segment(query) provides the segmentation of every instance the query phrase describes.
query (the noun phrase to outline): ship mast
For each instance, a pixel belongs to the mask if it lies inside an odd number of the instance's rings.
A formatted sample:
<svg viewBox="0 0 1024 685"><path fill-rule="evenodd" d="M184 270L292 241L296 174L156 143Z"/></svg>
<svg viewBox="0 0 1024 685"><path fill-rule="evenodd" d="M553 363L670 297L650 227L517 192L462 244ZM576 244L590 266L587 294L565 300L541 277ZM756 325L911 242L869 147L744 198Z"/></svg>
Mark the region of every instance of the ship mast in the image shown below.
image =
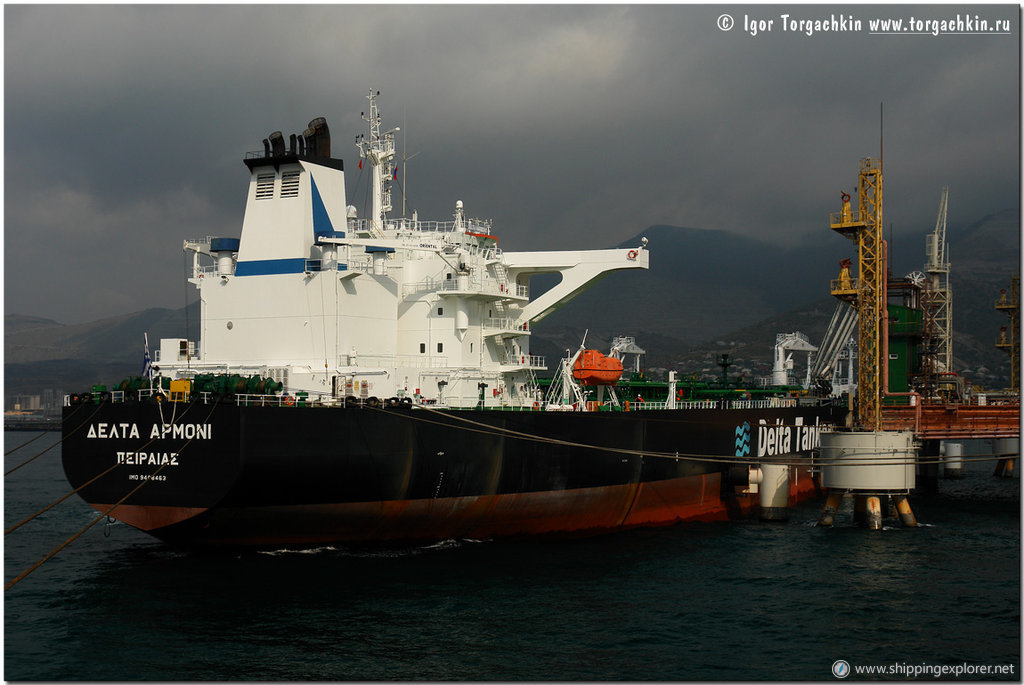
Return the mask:
<svg viewBox="0 0 1024 685"><path fill-rule="evenodd" d="M371 90L367 97L370 103L369 114L362 113L362 118L369 123L369 136L361 135L357 143L361 158L369 160L372 182L372 208L368 223L370 232L381 237L386 224L386 214L392 209L390 184L394 178L396 169L392 160L395 155L395 133L400 131L398 126L381 134L380 116L376 101L379 92Z"/></svg>

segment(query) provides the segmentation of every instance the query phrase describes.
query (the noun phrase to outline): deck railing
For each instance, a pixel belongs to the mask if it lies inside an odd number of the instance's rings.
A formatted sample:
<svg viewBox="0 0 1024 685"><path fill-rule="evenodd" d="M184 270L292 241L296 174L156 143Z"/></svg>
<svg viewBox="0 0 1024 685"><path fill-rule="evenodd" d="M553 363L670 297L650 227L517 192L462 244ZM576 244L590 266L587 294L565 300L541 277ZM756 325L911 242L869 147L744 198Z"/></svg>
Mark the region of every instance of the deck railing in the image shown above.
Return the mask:
<svg viewBox="0 0 1024 685"><path fill-rule="evenodd" d="M416 221L406 218L388 219L385 230L417 232L431 232L446 233L456 231L457 225L456 221ZM458 227L466 232L490 235L492 228L492 221L483 219L464 219ZM369 222L365 219L349 219L347 225L349 231L358 232L370 232Z"/></svg>
<svg viewBox="0 0 1024 685"><path fill-rule="evenodd" d="M402 297L404 298L416 293L427 292L440 292L454 294L465 292L470 295L474 294L495 295L503 297L529 298L529 287L524 285L514 285L489 279L473 278L464 287L460 287L458 279L436 279L430 278L413 283L403 284L402 289Z"/></svg>
<svg viewBox="0 0 1024 685"><path fill-rule="evenodd" d="M538 369L542 370L547 368L546 366L545 357L534 355L511 355L504 360L503 364L507 366L518 366L533 369Z"/></svg>
<svg viewBox="0 0 1024 685"><path fill-rule="evenodd" d="M507 330L511 330L529 332L528 322L522 324L518 324L510 317L492 317L484 319L483 326L486 329Z"/></svg>
<svg viewBox="0 0 1024 685"><path fill-rule="evenodd" d="M220 396L210 392L179 394L160 389L153 388L126 391L117 390L94 394L89 392L87 402L103 402L122 403L128 401L156 401L158 395L161 402L176 402L197 401L204 404L219 402L248 406L287 407L296 406L346 406L346 397L333 397L329 394L301 396L294 394L239 394ZM695 409L702 410L779 408L801 406L823 406L831 404L830 398L780 398L753 400L688 400L675 402L675 409ZM668 401L625 401L616 411L649 411L670 409ZM529 411L548 408L548 404L528 402L520 405L487 406L486 410L519 411ZM543 368L544 357L528 355L519 357L528 363L541 365L531 368ZM478 406L462 407L449 407L443 404L436 405L448 409L476 410ZM71 406L72 395L64 395L64 406ZM424 399L416 402L433 405L437 401ZM368 398L358 398L356 403L365 403ZM566 405L562 408L569 411L572 405Z"/></svg>

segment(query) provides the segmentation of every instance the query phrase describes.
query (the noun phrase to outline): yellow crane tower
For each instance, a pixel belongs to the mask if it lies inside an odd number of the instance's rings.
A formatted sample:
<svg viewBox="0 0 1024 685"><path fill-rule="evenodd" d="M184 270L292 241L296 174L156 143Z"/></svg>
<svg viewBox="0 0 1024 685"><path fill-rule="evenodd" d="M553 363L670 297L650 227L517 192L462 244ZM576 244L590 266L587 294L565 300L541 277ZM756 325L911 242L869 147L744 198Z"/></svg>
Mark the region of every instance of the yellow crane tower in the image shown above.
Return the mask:
<svg viewBox="0 0 1024 685"><path fill-rule="evenodd" d="M830 215L830 228L858 244L858 275L856 281L851 281L848 274L833 285L832 294L842 299L849 299L858 311L858 392L856 410L858 424L865 430L878 431L881 427L881 335L887 334L882 324L886 317L886 247L882 237L882 170L880 160L865 158L861 160L858 187L858 211L854 213L850 205L850 195L843 193L842 211Z"/></svg>

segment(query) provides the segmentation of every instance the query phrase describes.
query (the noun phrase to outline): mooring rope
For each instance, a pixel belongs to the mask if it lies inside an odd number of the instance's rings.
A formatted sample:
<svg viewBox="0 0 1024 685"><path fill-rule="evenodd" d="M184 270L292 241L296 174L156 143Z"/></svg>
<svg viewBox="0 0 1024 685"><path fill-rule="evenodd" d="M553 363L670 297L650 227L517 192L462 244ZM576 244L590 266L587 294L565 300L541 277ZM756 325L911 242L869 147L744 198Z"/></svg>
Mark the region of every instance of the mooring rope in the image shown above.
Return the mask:
<svg viewBox="0 0 1024 685"><path fill-rule="evenodd" d="M49 431L43 430L40 434L30 439L24 443L4 453L5 457L13 453L22 449L28 445L42 437Z"/></svg>
<svg viewBox="0 0 1024 685"><path fill-rule="evenodd" d="M698 461L708 461L718 463L751 464L759 462L759 457L741 457L729 455L677 452L665 452L641 450L603 445L590 444L526 433L503 427L493 426L454 414L428 408L415 408L416 411L425 411L469 424L478 428L467 428L463 430L495 436L505 435L518 439L549 444L644 457ZM408 418L438 425L452 426L448 423L410 416ZM788 462L794 465L805 465L809 462L805 459ZM788 463L783 461L773 461L773 463Z"/></svg>
<svg viewBox="0 0 1024 685"><path fill-rule="evenodd" d="M59 498L42 509L31 515L27 518L5 530L4 535L6 535L42 514L106 475L121 465L120 463L116 463L80 486L72 490ZM161 437L158 436L151 439L136 449L136 451L140 451L146 448ZM182 417L185 416L195 403L193 401L183 412ZM60 444L59 442L54 444Z"/></svg>
<svg viewBox="0 0 1024 685"><path fill-rule="evenodd" d="M696 453L647 451L603 445L595 445L530 434L477 422L470 419L427 408L416 408L416 411L426 411L470 424L480 428L459 428L466 431L499 437L507 436L517 439L555 445L637 456L723 463L751 464L758 462L758 458L703 454ZM452 424L414 416L405 413L378 409L385 412L404 416L408 419L453 428ZM808 464L807 460L792 461L793 464Z"/></svg>
<svg viewBox="0 0 1024 685"><path fill-rule="evenodd" d="M14 585L19 582L41 566L47 561L69 545L88 530L106 517L125 501L145 485L152 481L152 477L141 482L120 500L81 529L45 556L5 585L5 590L9 589ZM150 476L155 476L164 468L169 464L163 464Z"/></svg>
<svg viewBox="0 0 1024 685"><path fill-rule="evenodd" d="M62 437L60 440L56 441L44 450L18 465L5 472L5 476L21 468L52 449L64 439ZM28 441L23 445L8 452L4 456L8 456L12 453L21 449L40 437L50 432L46 431Z"/></svg>
<svg viewBox="0 0 1024 685"><path fill-rule="evenodd" d="M63 549L97 523L107 516L145 485L153 481L154 477L170 464L163 464L155 471L112 506L49 553L35 564L5 585L5 591L27 576ZM12 530L19 527L86 486L111 472L122 464L115 464L86 483L39 512L6 531L5 535ZM192 443L195 437L188 439L179 450L179 454ZM206 418L207 422L210 418L218 404L215 400ZM191 402L182 415L183 416L189 411L196 402ZM147 446L158 438L153 438L142 447Z"/></svg>
<svg viewBox="0 0 1024 685"><path fill-rule="evenodd" d="M882 466L916 464L935 464L944 462L944 457L936 456L911 460L900 457L887 458L868 454L861 456L846 456L834 459L782 458L778 456L752 456L748 457L731 455L650 451L583 443L527 433L480 422L448 412L424 407L413 407L413 411L424 411L468 424L473 427L462 428L468 431L496 437L506 437L548 444L643 457L707 462L750 466L766 462L774 465L803 466L856 465ZM396 411L383 408L376 409L390 414L404 416L409 419L442 426L453 427L450 423L412 416L403 410ZM967 461L997 461L999 456L977 455L961 458ZM858 448L858 452L872 452L879 455L893 454L891 449L879 448L871 450Z"/></svg>
<svg viewBox="0 0 1024 685"><path fill-rule="evenodd" d="M40 434L20 445L4 453L4 457L22 449L36 440L37 440L50 431L40 431ZM61 425L74 416L84 405L80 404L75 406L75 409L66 417L61 419Z"/></svg>
<svg viewBox="0 0 1024 685"><path fill-rule="evenodd" d="M37 458L48 452L57 446L61 444L79 430L94 416L99 412L101 406L97 406L93 413L88 417L75 429L65 435L62 435L61 439L57 441L44 450L18 465L5 472L4 475L6 476L30 463ZM26 445L30 442L43 436L41 435L25 443ZM164 426L162 412L161 413L161 419L162 427ZM73 416L75 412L72 413L65 421ZM187 407L182 416L189 411ZM22 447L18 447L11 451L16 451ZM4 455L6 456L12 452L9 452ZM172 426L174 420L172 415ZM192 407L190 402L189 408Z"/></svg>
<svg viewBox="0 0 1024 685"><path fill-rule="evenodd" d="M4 534L5 536L23 525L36 518L55 506L106 475L122 464L116 463L79 487L67 493L45 507L16 524L5 530ZM142 447L148 446L148 443Z"/></svg>
<svg viewBox="0 0 1024 685"><path fill-rule="evenodd" d="M744 465L757 465L761 463L791 466L855 465L854 461L864 461L866 465L876 466L943 463L947 458L940 456L911 460L896 457L891 461L868 455L863 457L846 457L840 460L803 459L786 459L774 457L747 457L690 453L647 451L583 443L527 433L497 426L493 426L451 413L423 407L414 407L413 411L423 411L471 425L461 430L498 437L508 437L548 444L644 457L648 457ZM169 464L163 464L121 499L33 565L5 585L5 591L22 580L115 510L162 471ZM108 469L40 511L5 531L5 535L28 522L115 469L122 464L115 464ZM373 408L379 411L417 421L453 428L451 423L414 416L407 410L394 411L383 408ZM1014 455L987 454L958 456L961 462L997 461ZM195 438L190 438L178 449L180 454ZM208 421L217 406L216 400L205 420ZM893 453L892 449L877 449L878 454ZM182 417L197 403L193 402L186 407ZM152 438L143 448L153 443L158 438ZM866 453L867 448L857 450ZM85 420L76 431L86 424ZM176 410L172 414L172 422Z"/></svg>
<svg viewBox="0 0 1024 685"><path fill-rule="evenodd" d="M6 476L21 468L44 454L48 452L68 438L83 427L89 420L99 412L102 405L97 405L96 409L79 426L67 434L62 434L61 439L55 442L44 450L18 465L5 472L4 475ZM69 419L78 411L77 409L67 418ZM7 456L10 452L4 454Z"/></svg>

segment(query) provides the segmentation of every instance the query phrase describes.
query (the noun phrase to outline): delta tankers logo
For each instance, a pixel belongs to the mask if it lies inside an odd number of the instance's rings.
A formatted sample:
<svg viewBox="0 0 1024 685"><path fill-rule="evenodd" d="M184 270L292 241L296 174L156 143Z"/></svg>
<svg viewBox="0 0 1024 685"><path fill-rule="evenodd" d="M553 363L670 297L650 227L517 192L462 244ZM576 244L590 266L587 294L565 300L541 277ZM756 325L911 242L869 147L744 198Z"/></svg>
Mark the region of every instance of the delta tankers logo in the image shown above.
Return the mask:
<svg viewBox="0 0 1024 685"><path fill-rule="evenodd" d="M804 417L795 417L792 424L786 424L780 417L771 423L764 419L758 419L757 446L757 457L773 456L795 452L805 452L820 446L820 434L823 427L820 422L820 418L816 417L813 425L805 425ZM735 426L735 457L749 457L753 450L750 422L745 421L742 425Z"/></svg>
<svg viewBox="0 0 1024 685"><path fill-rule="evenodd" d="M748 456L750 453L750 423L745 421L741 426L737 426L735 430L736 437L735 450L735 456L740 457Z"/></svg>
<svg viewBox="0 0 1024 685"><path fill-rule="evenodd" d="M792 418L792 423L787 423L783 418L776 418L773 423L763 419L758 419L757 442L757 457L772 456L802 452L807 452L820 446L820 436L823 426L819 417L815 417L813 425L809 424L805 425L805 418L800 416Z"/></svg>

